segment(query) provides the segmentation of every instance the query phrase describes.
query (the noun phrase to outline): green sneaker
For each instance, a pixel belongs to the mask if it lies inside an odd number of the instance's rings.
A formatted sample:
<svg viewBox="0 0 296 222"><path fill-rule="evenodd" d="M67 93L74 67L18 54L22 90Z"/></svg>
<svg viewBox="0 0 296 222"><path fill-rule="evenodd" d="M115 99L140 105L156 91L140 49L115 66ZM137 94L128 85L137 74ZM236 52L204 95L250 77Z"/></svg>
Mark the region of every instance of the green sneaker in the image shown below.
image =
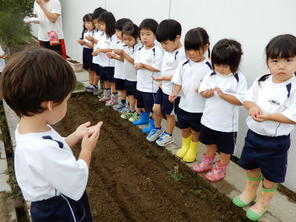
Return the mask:
<svg viewBox="0 0 296 222"><path fill-rule="evenodd" d="M128 119L127 120L133 116L135 114L132 112L128 111L122 114L121 115L120 117L124 119Z"/></svg>
<svg viewBox="0 0 296 222"><path fill-rule="evenodd" d="M140 115L136 112L135 112L133 114L132 112L132 116L128 119L130 122L133 122L140 119Z"/></svg>

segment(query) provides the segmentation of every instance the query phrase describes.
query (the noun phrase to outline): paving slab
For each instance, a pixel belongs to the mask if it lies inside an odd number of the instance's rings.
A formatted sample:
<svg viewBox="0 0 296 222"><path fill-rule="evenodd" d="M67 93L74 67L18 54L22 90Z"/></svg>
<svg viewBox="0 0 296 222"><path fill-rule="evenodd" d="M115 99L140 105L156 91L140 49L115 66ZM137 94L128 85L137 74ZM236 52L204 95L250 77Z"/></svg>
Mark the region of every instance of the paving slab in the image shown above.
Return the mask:
<svg viewBox="0 0 296 222"><path fill-rule="evenodd" d="M0 192L11 192L11 188L7 181L8 181L9 177L7 174L0 174Z"/></svg>

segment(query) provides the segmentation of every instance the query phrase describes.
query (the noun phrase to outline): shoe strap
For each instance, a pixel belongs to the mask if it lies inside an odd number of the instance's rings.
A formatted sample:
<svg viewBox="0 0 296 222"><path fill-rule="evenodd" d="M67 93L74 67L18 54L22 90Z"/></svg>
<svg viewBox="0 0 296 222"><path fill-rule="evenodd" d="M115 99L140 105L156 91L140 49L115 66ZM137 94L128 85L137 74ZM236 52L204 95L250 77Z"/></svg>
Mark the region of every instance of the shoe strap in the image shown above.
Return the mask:
<svg viewBox="0 0 296 222"><path fill-rule="evenodd" d="M267 193L271 192L275 192L277 189L279 185L278 183L275 183L272 188L266 189L268 188L264 188L263 184L262 187L263 188L261 188L263 192L269 192Z"/></svg>
<svg viewBox="0 0 296 222"><path fill-rule="evenodd" d="M263 178L261 174L257 177L253 177L247 176L247 180L252 181L261 181Z"/></svg>

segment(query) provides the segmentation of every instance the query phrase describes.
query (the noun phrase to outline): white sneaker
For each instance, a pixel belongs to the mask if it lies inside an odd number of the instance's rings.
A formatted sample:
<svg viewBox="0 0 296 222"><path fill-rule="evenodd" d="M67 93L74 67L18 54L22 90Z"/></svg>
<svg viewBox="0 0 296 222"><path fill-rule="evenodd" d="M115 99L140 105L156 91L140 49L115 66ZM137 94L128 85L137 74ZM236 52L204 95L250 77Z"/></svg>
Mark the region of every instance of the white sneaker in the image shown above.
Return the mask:
<svg viewBox="0 0 296 222"><path fill-rule="evenodd" d="M158 139L157 138L156 144L163 147L169 144L174 142L174 140L173 136L170 135L165 132L164 131Z"/></svg>
<svg viewBox="0 0 296 222"><path fill-rule="evenodd" d="M157 129L155 128L151 130L146 138L148 141L153 142L158 138L159 138L159 136L163 133L162 129Z"/></svg>

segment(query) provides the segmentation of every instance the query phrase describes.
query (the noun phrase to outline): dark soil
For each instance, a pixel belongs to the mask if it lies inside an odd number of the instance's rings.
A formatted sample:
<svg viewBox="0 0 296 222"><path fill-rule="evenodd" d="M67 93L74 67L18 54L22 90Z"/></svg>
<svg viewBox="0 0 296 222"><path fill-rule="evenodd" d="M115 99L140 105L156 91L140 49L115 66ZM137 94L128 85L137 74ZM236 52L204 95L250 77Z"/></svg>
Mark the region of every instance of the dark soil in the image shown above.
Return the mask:
<svg viewBox="0 0 296 222"><path fill-rule="evenodd" d="M218 222L245 221L243 213L232 206L231 202L213 189L207 182L184 165L166 150L146 141L144 136L137 127L133 126L128 121L121 119L118 113L98 102L95 97L84 94L80 95L76 94L70 99L68 112L64 120L54 127L64 136L68 135L80 124L90 120L93 124L103 119L104 123L99 142L93 156L87 189L89 196L94 221L113 222L151 222L155 221L160 222L176 222L195 221ZM77 157L79 153L80 147L76 146L73 151Z"/></svg>

